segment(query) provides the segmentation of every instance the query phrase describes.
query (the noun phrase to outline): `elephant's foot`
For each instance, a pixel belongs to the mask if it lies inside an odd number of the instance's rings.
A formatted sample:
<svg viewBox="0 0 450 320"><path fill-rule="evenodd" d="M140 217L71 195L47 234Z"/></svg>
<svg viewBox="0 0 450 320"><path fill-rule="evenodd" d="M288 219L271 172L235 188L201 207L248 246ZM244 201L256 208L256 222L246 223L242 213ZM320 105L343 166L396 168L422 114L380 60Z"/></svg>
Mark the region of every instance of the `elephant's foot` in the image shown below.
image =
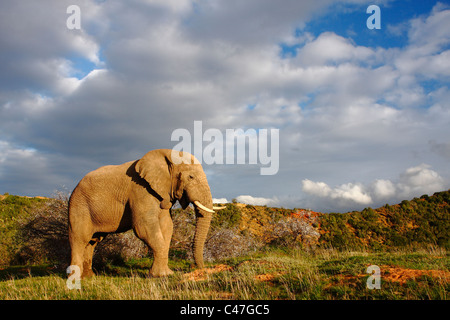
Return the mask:
<svg viewBox="0 0 450 320"><path fill-rule="evenodd" d="M91 277L95 276L95 274L92 269L84 269L81 277L83 279L91 278Z"/></svg>
<svg viewBox="0 0 450 320"><path fill-rule="evenodd" d="M83 279L92 278L90 277L95 276L95 274L92 269L92 265L90 261L85 262L83 264L83 268L81 278Z"/></svg>
<svg viewBox="0 0 450 320"><path fill-rule="evenodd" d="M92 272L92 261L90 260L85 260L83 264L83 271L81 274L81 278L84 279L90 278L96 275L93 270Z"/></svg>
<svg viewBox="0 0 450 320"><path fill-rule="evenodd" d="M167 266L158 266L154 264L151 269L150 272L150 276L155 277L161 277L168 276L174 274L174 272Z"/></svg>

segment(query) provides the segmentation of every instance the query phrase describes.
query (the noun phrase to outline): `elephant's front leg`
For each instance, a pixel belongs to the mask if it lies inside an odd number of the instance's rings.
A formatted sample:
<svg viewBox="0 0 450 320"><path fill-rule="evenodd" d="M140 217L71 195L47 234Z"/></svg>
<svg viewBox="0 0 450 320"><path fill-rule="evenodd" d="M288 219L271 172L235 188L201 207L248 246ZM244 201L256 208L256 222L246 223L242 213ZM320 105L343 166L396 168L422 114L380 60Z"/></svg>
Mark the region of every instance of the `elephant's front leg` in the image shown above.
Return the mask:
<svg viewBox="0 0 450 320"><path fill-rule="evenodd" d="M171 218L170 211L169 209L161 209L161 211L159 217L161 231L163 235L167 249L169 250L172 236L173 234L173 222Z"/></svg>
<svg viewBox="0 0 450 320"><path fill-rule="evenodd" d="M168 268L168 258L169 246L163 234L161 226L159 215L149 215L135 221L134 230L137 236L147 244L153 251L154 259L150 274L155 277L165 276L173 274L173 271Z"/></svg>

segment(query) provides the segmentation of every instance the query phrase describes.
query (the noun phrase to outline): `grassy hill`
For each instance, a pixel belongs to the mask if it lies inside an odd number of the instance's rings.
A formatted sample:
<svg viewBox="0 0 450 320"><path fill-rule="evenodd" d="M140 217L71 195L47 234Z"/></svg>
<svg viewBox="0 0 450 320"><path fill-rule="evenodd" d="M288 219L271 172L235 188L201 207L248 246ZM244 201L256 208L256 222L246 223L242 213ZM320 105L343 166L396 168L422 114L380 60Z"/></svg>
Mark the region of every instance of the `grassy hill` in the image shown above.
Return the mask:
<svg viewBox="0 0 450 320"><path fill-rule="evenodd" d="M386 247L425 245L436 245L450 249L450 190L448 191L438 192L431 196L425 195L410 201L405 200L395 205L386 205L377 209L367 208L361 211L342 214L321 214L321 234L320 243L329 244L336 248L347 247L367 247L375 249Z"/></svg>
<svg viewBox="0 0 450 320"><path fill-rule="evenodd" d="M227 205L227 209L217 213L224 221L231 218L238 225L241 232L247 231L268 243L291 244L298 242L304 247L313 246L329 247L345 249L361 249L366 248L374 250L397 247L434 245L450 249L450 190L436 193L431 196L425 195L410 201L405 200L395 205L386 205L377 209L367 208L361 211L325 214L302 209L287 209L235 204Z"/></svg>
<svg viewBox="0 0 450 320"><path fill-rule="evenodd" d="M169 266L176 274L168 279L150 279L147 274L153 259L150 251L130 232L109 236L98 246L93 263L100 276L83 281L83 291L67 290L65 269L68 264L70 251L67 236L67 198L49 199L23 197L7 195L0 196L0 299L403 299L448 299L450 284L449 228L450 190L375 209L367 208L361 211L325 214L302 209L288 209L230 203L214 216L204 254L208 269L196 270L192 258L191 248L195 225L193 209L173 209L174 233L171 245ZM366 285L370 274L366 273L368 265L378 265L381 270L381 290L369 290Z"/></svg>
<svg viewBox="0 0 450 320"><path fill-rule="evenodd" d="M206 245L205 258L211 261L243 255L267 247L296 248L316 248L359 249L382 250L395 247L432 245L450 249L450 190L403 201L395 205L386 205L377 209L367 208L361 211L325 214L302 209L290 209L230 203L214 216ZM4 194L0 199L0 264L20 263L59 260L67 260L68 245L66 232L67 224L67 198L54 199L22 197ZM145 246L130 233L110 236L98 249L97 260L107 261L113 254L115 259L139 258L148 254ZM182 258L190 259L191 245L195 227L195 221L192 208L184 210L178 209L173 210L174 232L172 243L172 254Z"/></svg>
<svg viewBox="0 0 450 320"><path fill-rule="evenodd" d="M23 197L5 194L6 195L0 195L0 265L8 264L13 258L16 252L23 246L23 242L20 236L20 223L25 219L30 216L31 212L44 203L47 200L41 197L37 198L33 198Z"/></svg>

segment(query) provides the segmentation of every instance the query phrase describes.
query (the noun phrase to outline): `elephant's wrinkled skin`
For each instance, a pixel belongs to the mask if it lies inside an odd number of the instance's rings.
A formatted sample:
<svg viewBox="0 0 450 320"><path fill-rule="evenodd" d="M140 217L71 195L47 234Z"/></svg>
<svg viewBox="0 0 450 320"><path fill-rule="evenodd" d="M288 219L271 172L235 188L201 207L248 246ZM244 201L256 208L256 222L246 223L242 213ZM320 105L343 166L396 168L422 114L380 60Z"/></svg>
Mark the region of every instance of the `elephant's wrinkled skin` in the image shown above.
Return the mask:
<svg viewBox="0 0 450 320"><path fill-rule="evenodd" d="M104 166L87 174L79 183L72 193L69 203L69 237L71 249L71 264L79 267L83 278L92 275L92 258L95 246L109 233L123 232L130 229L154 251L154 261L150 271L151 276L165 276L173 273L168 266L168 253L173 230L173 225L170 213L171 206L178 200L183 208L194 202L197 220L194 241L194 258L198 267L203 267L203 249L210 224L213 206L211 193L204 171L192 155L184 153L184 158L192 159L193 164L179 163L171 159L172 150L161 149L150 151L141 159L118 165Z"/></svg>

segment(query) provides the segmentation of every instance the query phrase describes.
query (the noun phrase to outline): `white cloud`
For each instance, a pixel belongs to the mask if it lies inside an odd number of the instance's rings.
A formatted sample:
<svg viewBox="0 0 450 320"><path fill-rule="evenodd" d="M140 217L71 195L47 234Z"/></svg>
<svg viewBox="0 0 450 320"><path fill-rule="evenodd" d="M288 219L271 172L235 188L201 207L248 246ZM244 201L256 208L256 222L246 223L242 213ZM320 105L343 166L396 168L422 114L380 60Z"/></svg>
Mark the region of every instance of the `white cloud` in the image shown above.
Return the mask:
<svg viewBox="0 0 450 320"><path fill-rule="evenodd" d="M399 191L399 195L405 197L409 197L420 194L431 193L438 191L443 190L445 186L443 178L439 174L433 170L430 170L431 166L426 164L422 164L415 167L408 168L405 172L400 175L397 187Z"/></svg>
<svg viewBox="0 0 450 320"><path fill-rule="evenodd" d="M371 203L372 199L365 191L363 186L359 184L355 184L349 183L345 184L332 188L329 187L326 183L322 182L314 182L305 178L302 182L302 191L317 197L324 198L329 198L337 201L338 202L353 202L353 203L366 205Z"/></svg>
<svg viewBox="0 0 450 320"><path fill-rule="evenodd" d="M213 203L218 204L224 204L230 202L225 198L213 198Z"/></svg>
<svg viewBox="0 0 450 320"><path fill-rule="evenodd" d="M192 20L189 21L190 25L189 32L192 37L207 41L216 40L240 45L251 46L262 46L276 42L281 39L288 39L294 28L304 26L306 21L313 15L326 9L333 1L329 0L308 1L286 0L282 2L277 2L269 0L249 0L245 1L235 0L229 0L225 2L218 0L199 0L194 3L198 6Z"/></svg>
<svg viewBox="0 0 450 320"><path fill-rule="evenodd" d="M444 85L448 82L448 78L450 74L449 67L449 52L448 47L450 43L450 35L448 31L450 28L450 8L438 2L429 15L423 15L410 21L408 31L408 45L402 49L389 50L387 53L393 54L392 59L390 61L398 72L397 80L397 84L388 96L388 101L400 108L408 108L426 105L429 101L430 97L427 93L421 82L427 80L440 81L441 86L448 90L448 86Z"/></svg>
<svg viewBox="0 0 450 320"><path fill-rule="evenodd" d="M92 22L99 18L99 5L92 1L82 0L79 4L82 8L82 30L69 30L66 26L67 13L66 8L73 3L69 0L61 0L56 3L50 0L43 0L38 3L34 1L6 1L0 13L0 46L5 50L1 57L3 61L0 76L1 91L6 91L5 87L15 90L45 91L49 95L65 95L73 92L70 88L74 87L74 80L67 73L70 60L76 58L86 59L96 64L101 64L99 56L100 46L94 36L85 31L88 26L95 26Z"/></svg>
<svg viewBox="0 0 450 320"><path fill-rule="evenodd" d="M372 191L374 198L379 199L388 199L394 196L396 192L396 187L390 180L378 179L372 183Z"/></svg>
<svg viewBox="0 0 450 320"><path fill-rule="evenodd" d="M412 20L410 23L410 28L408 34L412 46L422 54L433 53L445 46L450 42L450 35L448 31L450 28L450 11L449 6L438 2L434 7L430 15L426 16L422 16Z"/></svg>
<svg viewBox="0 0 450 320"><path fill-rule="evenodd" d="M20 162L23 159L31 159L36 152L36 150L28 148L15 148L11 146L9 142L0 140L0 163L4 163L8 161L16 161Z"/></svg>
<svg viewBox="0 0 450 320"><path fill-rule="evenodd" d="M339 63L351 61L353 62L366 61L375 54L372 49L366 47L353 45L350 40L337 35L332 32L324 32L315 39L309 42L299 50L296 60L298 60L301 65L311 66L316 65L324 65L330 63Z"/></svg>
<svg viewBox="0 0 450 320"><path fill-rule="evenodd" d="M71 171L71 168L61 168L61 157L56 157L53 159L49 159L43 154L32 148L17 146L5 141L0 140L0 180L5 187L5 192L21 195L48 195L52 193L57 189L61 189L68 181L60 177L58 173L61 169ZM48 190L48 193L44 192L44 190Z"/></svg>
<svg viewBox="0 0 450 320"><path fill-rule="evenodd" d="M430 169L432 167L426 164L422 164L417 166L408 168L404 172L400 174L397 180L393 182L386 179L378 179L371 183L366 185L359 183L349 183L340 185L332 188L323 182L316 182L306 179L302 180L302 191L314 198L309 198L309 204L315 210L334 208L335 211L339 208L349 208L360 209L364 206L372 205L379 206L387 202L395 203L407 199L425 194L432 194L435 192L444 190L445 186L443 178L436 172Z"/></svg>
<svg viewBox="0 0 450 320"><path fill-rule="evenodd" d="M307 193L310 194L321 197L327 197L331 194L332 190L326 183L322 182L316 182L306 179L305 178L302 182L302 190Z"/></svg>
<svg viewBox="0 0 450 320"><path fill-rule="evenodd" d="M241 195L237 197L236 198L237 202L246 204L264 206L264 205L271 206L277 205L277 201L274 199L259 197L255 197L248 195Z"/></svg>
<svg viewBox="0 0 450 320"><path fill-rule="evenodd" d="M356 203L366 205L372 203L372 198L365 191L363 186L359 184L348 183L340 186L334 189L331 195L333 199L348 201L346 200L352 201Z"/></svg>
<svg viewBox="0 0 450 320"><path fill-rule="evenodd" d="M0 44L3 62L0 66L0 139L8 143L8 156L1 156L0 171L8 172L9 182L0 181L4 193L14 186L18 190L28 188L32 180L36 191L41 186L69 182L71 188L87 172L101 165L119 163L138 158L150 149L175 146L170 140L172 131L177 128L192 129L194 120L202 120L205 129L266 128L280 128L280 169L277 175L261 179L258 166L206 166L213 195L231 199L239 195L255 194L266 197L241 196L244 201L271 205L310 206L338 203L342 209L398 199L400 194L407 196L426 190L425 184L435 187L446 187L450 178L448 166L448 139L450 128L448 72L448 10L438 4L432 12L405 24L410 26L406 46L395 48L378 48L361 45L331 29L317 34L304 31L311 17L320 17L333 1L325 0L286 0L281 3L269 0L229 1L80 1L82 12L82 31L66 29L66 7L73 3L69 0L53 0L0 2ZM298 46L295 56L281 57L280 43ZM403 169L421 163L433 163L433 169L421 167L396 178ZM25 150L34 150L39 161L17 156ZM298 182L305 178L303 186L308 198L298 199ZM85 62L92 70L83 70L83 79L76 79L77 68L83 68ZM332 7L337 10L346 9L346 4ZM431 89L421 82L431 80ZM28 166L27 177L20 165ZM14 154L19 158L16 166L12 160ZM358 183L354 181L374 181L370 183Z"/></svg>

